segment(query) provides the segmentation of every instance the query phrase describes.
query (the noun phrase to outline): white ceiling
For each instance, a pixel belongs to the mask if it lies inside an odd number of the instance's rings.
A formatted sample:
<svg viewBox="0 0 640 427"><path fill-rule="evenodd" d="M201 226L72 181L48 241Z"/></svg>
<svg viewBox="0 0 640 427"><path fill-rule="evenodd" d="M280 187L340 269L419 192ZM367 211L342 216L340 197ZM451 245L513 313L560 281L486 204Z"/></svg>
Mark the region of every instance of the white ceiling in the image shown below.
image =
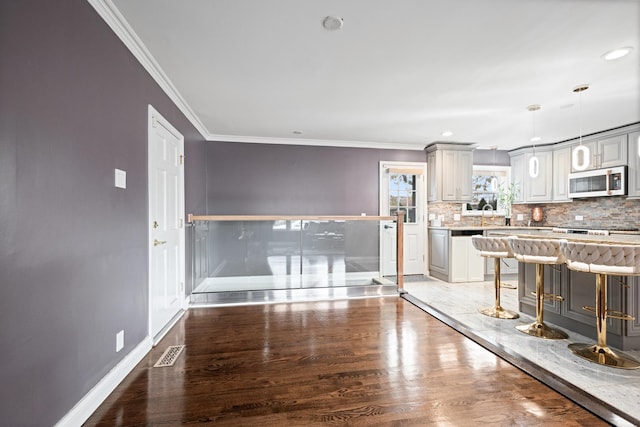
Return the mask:
<svg viewBox="0 0 640 427"><path fill-rule="evenodd" d="M580 134L580 116L583 135L640 121L640 1L636 0L174 0L88 0L111 8L146 51L182 102L183 108L208 140L219 140L409 148L421 149L432 141L473 142L480 148L509 149L529 145L533 130L533 114L526 109L531 103L543 106L535 115L537 133L544 138L540 144L575 138ZM633 46L632 54L608 63L600 57L604 52L624 46ZM344 18L344 26L338 31L326 31L321 24L327 14ZM591 88L582 94L582 116L579 98L571 89L586 82ZM454 131L453 137L442 137L444 129Z"/></svg>

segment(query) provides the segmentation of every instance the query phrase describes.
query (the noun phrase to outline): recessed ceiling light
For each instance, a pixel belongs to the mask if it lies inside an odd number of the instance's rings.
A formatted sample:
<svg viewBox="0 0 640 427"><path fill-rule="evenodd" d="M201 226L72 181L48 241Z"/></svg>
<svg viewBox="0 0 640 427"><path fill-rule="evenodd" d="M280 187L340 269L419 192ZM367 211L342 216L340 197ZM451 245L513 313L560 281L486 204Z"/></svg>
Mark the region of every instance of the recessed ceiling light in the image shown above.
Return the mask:
<svg viewBox="0 0 640 427"><path fill-rule="evenodd" d="M533 142L537 142L541 140L542 138L538 136L535 136L531 138L530 141Z"/></svg>
<svg viewBox="0 0 640 427"><path fill-rule="evenodd" d="M449 137L453 135L453 132L451 131L445 131L440 134L444 137Z"/></svg>
<svg viewBox="0 0 640 427"><path fill-rule="evenodd" d="M338 30L342 28L344 22L343 18L335 16L326 16L323 20L322 24L323 26L326 30L333 31Z"/></svg>
<svg viewBox="0 0 640 427"><path fill-rule="evenodd" d="M625 47L613 50L612 50L602 55L602 58L607 61L618 59L623 57L629 54L633 49L632 47Z"/></svg>

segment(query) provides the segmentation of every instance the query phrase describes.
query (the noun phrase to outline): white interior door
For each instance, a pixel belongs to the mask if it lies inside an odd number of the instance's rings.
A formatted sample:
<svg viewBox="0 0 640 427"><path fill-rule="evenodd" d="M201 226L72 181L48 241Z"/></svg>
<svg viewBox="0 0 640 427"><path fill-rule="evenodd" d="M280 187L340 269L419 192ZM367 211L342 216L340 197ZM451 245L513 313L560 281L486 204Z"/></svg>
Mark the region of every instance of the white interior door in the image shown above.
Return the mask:
<svg viewBox="0 0 640 427"><path fill-rule="evenodd" d="M149 281L149 318L150 336L157 342L170 324L182 311L184 300L184 204L184 140L181 134L176 130L149 105L149 139L148 144L149 172Z"/></svg>
<svg viewBox="0 0 640 427"><path fill-rule="evenodd" d="M399 210L404 211L404 258L403 267L405 275L426 273L425 263L426 243L426 229L424 219L426 207L425 187L426 164L418 162L380 162L380 216L395 216ZM396 269L396 225L382 224L380 232L381 255L380 266L383 275L395 275Z"/></svg>

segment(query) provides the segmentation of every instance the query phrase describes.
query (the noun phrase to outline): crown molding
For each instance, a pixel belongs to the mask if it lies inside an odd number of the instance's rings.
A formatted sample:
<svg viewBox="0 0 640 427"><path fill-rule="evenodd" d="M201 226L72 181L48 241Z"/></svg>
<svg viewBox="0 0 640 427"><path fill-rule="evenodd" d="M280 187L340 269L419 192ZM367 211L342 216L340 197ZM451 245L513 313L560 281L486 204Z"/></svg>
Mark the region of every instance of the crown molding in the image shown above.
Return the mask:
<svg viewBox="0 0 640 427"><path fill-rule="evenodd" d="M209 133L205 126L199 119L164 72L143 43L111 0L86 0L96 11L130 51L161 88L206 140Z"/></svg>
<svg viewBox="0 0 640 427"><path fill-rule="evenodd" d="M299 138L273 137L244 136L209 134L206 141L219 142L256 143L263 144L297 145L312 146L324 146L352 148L367 148L380 149L409 150L420 151L424 150L424 144L402 144L375 142L340 140L309 139Z"/></svg>
<svg viewBox="0 0 640 427"><path fill-rule="evenodd" d="M311 139L246 136L211 134L200 120L167 76L113 2L112 0L86 0L90 4L141 64L154 80L199 132L205 140L212 141L291 145L320 146L408 150L423 150L425 145L354 141Z"/></svg>

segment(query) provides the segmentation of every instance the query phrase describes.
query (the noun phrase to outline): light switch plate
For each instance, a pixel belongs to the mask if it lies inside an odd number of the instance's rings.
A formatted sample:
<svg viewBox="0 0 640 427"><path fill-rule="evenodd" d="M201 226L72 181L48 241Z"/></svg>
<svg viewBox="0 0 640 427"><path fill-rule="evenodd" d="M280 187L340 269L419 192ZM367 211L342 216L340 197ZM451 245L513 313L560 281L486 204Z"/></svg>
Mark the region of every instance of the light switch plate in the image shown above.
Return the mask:
<svg viewBox="0 0 640 427"><path fill-rule="evenodd" d="M583 216L581 215L576 215L575 218L576 221L583 221Z"/></svg>
<svg viewBox="0 0 640 427"><path fill-rule="evenodd" d="M115 187L125 189L126 187L126 171L118 169L115 169Z"/></svg>
<svg viewBox="0 0 640 427"><path fill-rule="evenodd" d="M522 221L524 217L523 214L517 214L517 219L518 221Z"/></svg>
<svg viewBox="0 0 640 427"><path fill-rule="evenodd" d="M461 219L461 215L459 214L454 214L454 221L460 221Z"/></svg>
<svg viewBox="0 0 640 427"><path fill-rule="evenodd" d="M119 352L124 346L124 330L122 330L116 334L116 352Z"/></svg>

